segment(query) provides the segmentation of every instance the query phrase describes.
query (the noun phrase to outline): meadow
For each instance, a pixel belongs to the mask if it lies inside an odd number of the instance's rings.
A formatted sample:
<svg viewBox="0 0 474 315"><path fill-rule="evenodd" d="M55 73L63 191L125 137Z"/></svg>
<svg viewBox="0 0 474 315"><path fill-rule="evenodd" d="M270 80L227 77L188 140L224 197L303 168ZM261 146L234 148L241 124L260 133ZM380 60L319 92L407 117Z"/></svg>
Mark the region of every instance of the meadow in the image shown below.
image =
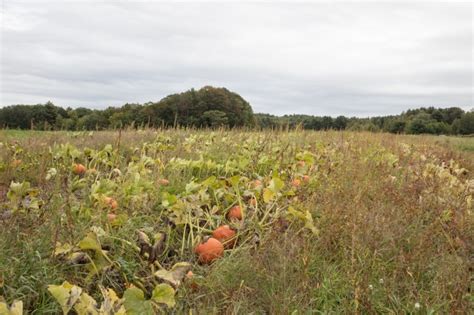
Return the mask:
<svg viewBox="0 0 474 315"><path fill-rule="evenodd" d="M441 313L469 314L473 312L474 202L474 138L399 135L369 132L204 130L183 129L147 130L90 132L41 132L4 130L0 134L0 314L185 314L365 314L388 313L436 314Z"/></svg>

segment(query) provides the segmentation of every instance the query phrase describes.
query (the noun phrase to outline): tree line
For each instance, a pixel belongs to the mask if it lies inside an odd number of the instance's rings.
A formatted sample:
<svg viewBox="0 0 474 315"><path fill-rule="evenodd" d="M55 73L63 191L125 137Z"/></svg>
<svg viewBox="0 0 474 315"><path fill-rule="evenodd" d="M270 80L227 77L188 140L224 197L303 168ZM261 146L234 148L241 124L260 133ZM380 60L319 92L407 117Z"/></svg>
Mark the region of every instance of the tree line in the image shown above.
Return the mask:
<svg viewBox="0 0 474 315"><path fill-rule="evenodd" d="M99 130L131 127L136 128L146 127L155 128L165 128L181 126L200 128L229 127L243 127L264 129L299 128L314 130L328 130L328 129L416 134L474 134L474 111L466 112L459 107L441 108L428 107L410 110L397 115L363 118L339 116L335 118L328 116L294 115L275 116L268 114L254 114L251 105L239 95L224 88L206 86L198 90L192 89L185 92L170 95L157 102L150 102L143 104L126 104L120 107L111 107L101 110L82 107L76 108L62 108L51 103L32 105L13 105L0 108L0 128L46 130Z"/></svg>
<svg viewBox="0 0 474 315"><path fill-rule="evenodd" d="M286 126L292 128L299 126L304 129L317 130L324 130L331 129L340 130L363 131L415 134L424 134L467 135L474 134L474 111L467 112L458 107L442 108L426 107L409 110L398 115L379 116L367 118L363 118L339 116L335 118L328 116L294 115L275 116L268 114L255 114L257 125L263 128L280 128Z"/></svg>

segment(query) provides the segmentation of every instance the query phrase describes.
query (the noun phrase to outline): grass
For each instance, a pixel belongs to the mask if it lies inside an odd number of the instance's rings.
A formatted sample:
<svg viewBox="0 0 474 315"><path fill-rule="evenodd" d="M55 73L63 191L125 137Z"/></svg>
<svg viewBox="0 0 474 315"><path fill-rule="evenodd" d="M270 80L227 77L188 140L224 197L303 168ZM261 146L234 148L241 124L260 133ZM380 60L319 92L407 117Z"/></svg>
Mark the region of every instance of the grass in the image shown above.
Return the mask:
<svg viewBox="0 0 474 315"><path fill-rule="evenodd" d="M176 292L177 305L168 313L218 314L387 313L468 313L474 309L471 278L474 237L473 205L474 189L474 161L471 150L473 139L342 132L269 132L170 130L140 131L77 133L35 133L11 131L0 132L0 141L4 146L0 153L0 216L10 210L12 205L5 195L11 181L26 181L39 190L38 197L42 204L38 210L21 208L0 222L0 293L7 301L22 300L29 313L43 314L60 312L59 305L47 290L47 284L59 284L65 280L80 286L100 301L99 285L113 288L121 297L127 285L134 284L150 292L150 276L157 266L151 266L133 249L135 230L140 229L151 235L160 230L168 234L167 246L158 261L166 269L179 260L193 263L194 280L185 282ZM109 249L109 255L118 267L100 273L88 280L85 266L68 264L52 255L56 242L76 244L87 234L91 226L100 226L106 234L101 240ZM230 223L239 233L239 244L210 266L198 264L193 249L199 238L226 221L223 211L236 202L245 205L247 216L243 223ZM261 193L250 188L244 178L239 187L220 186L204 197L197 192L184 194L191 181L198 183L213 175L229 179L237 174L250 179L261 178L267 186L273 174L286 183L281 195L271 202L265 203ZM122 224L115 226L107 223L106 210L91 198L92 184L109 177L116 186L112 192L120 205L117 213L128 217ZM69 170L73 160L71 148L78 148L76 159L98 170L98 176L85 176L86 185L75 190L71 187L80 179L72 176ZM184 203L187 214L180 212L187 224L176 223L176 211L163 206L164 192L175 195ZM303 173L310 175L310 181L297 188L291 188L291 179L300 174L296 161L309 156ZM310 214L318 234L311 233L311 223L290 213L289 206ZM59 170L55 180L45 181L45 175L53 165ZM258 205L255 209L247 205L250 195L258 197ZM155 184L159 178L168 178L171 184L164 188ZM100 159L86 159L90 147ZM13 159L22 159L20 167L10 167ZM107 143L113 145L110 153L101 153ZM122 176L113 177L113 167L121 170ZM60 149L66 142L74 147ZM144 162L145 156L152 160L149 165ZM215 213L208 206L215 206Z"/></svg>

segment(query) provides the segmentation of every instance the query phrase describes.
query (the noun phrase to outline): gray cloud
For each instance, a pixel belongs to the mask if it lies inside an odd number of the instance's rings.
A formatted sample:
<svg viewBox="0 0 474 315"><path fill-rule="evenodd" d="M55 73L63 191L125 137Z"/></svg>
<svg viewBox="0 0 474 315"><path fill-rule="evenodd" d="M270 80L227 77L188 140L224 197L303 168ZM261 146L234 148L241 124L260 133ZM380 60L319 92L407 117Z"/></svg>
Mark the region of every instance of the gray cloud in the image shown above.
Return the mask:
<svg viewBox="0 0 474 315"><path fill-rule="evenodd" d="M467 110L473 107L473 8L471 3L433 3L401 4L368 2L364 3L222 3L214 2L198 3L55 1L22 1L4 0L1 31L1 105L44 102L50 100L59 105L101 108L132 102L156 101L169 94L207 85L224 86L239 93L251 103L255 111L278 114L301 113L321 115L348 115L365 116L397 113L417 106L460 106Z"/></svg>

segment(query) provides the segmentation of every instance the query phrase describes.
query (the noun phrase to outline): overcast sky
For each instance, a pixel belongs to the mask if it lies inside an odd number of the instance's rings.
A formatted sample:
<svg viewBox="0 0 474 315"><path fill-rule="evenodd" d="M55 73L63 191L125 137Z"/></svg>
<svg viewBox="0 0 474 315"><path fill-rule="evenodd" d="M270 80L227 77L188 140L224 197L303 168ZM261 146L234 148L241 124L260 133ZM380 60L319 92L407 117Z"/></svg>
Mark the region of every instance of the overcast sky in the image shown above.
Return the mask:
<svg viewBox="0 0 474 315"><path fill-rule="evenodd" d="M242 95L252 106L255 112L282 114L296 113L322 115L368 116L399 113L407 109L423 106L459 106L466 110L473 108L473 4L469 2L459 3L429 2L382 3L378 2L246 3L169 3L145 1L41 1L2 0L1 33L1 105L43 103L49 100L59 106L102 108L122 105L127 102L157 101L167 95L206 85L223 86Z"/></svg>

